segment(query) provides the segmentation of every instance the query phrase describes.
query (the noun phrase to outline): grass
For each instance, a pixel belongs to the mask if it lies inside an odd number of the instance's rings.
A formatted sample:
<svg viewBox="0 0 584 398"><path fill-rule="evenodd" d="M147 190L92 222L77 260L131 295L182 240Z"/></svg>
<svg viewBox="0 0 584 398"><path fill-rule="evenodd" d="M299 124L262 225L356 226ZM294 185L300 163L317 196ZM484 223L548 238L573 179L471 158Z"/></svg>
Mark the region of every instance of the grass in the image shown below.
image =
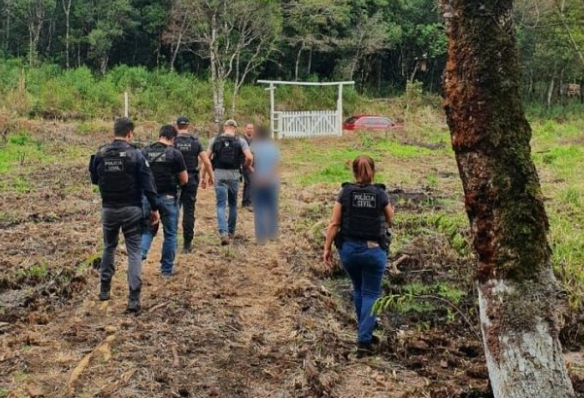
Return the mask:
<svg viewBox="0 0 584 398"><path fill-rule="evenodd" d="M429 188L438 195L443 195L437 206L423 206L418 212L400 211L400 204L397 205L393 250L397 251L421 237L443 236L459 257L467 258L473 254L469 240L468 221L461 202L462 192L453 154L447 143L448 137L442 126L431 126L423 121L411 122L410 129L401 136L385 139L384 135L362 133L353 138L315 143L306 140L285 142L284 154L288 151L294 153L293 157L285 158L287 166L294 170L294 178L303 188L311 190L321 186L338 188L342 182L353 180L348 162L361 153L374 157L378 167L378 181L386 182L391 187L400 186L406 189ZM533 158L539 173L550 223L549 241L553 250L551 261L560 282L569 293L569 305L574 310L583 307L584 299L584 175L584 120L574 118L566 121L550 120L532 120L533 135L532 142ZM411 145L406 142L445 144L436 150L417 145ZM422 132L412 137L410 131Z"/></svg>
<svg viewBox="0 0 584 398"><path fill-rule="evenodd" d="M54 157L46 153L43 143L34 139L25 131L21 131L14 134L9 135L7 141L4 145L0 145L0 190L5 191L11 190L20 193L25 193L30 192L33 188L26 173L30 165L37 165L40 163L52 161Z"/></svg>

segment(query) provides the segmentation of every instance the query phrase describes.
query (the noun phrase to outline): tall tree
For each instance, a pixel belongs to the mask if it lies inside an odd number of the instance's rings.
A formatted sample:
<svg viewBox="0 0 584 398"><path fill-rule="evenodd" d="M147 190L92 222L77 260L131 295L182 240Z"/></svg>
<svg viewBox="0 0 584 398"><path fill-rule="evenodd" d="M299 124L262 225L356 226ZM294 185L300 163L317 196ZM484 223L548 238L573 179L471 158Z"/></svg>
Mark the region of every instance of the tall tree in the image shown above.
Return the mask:
<svg viewBox="0 0 584 398"><path fill-rule="evenodd" d="M235 95L232 101L236 100L237 91L252 70L260 65L259 61L269 53L280 29L280 23L278 3L270 0L266 0L250 2L245 0L188 0L185 10L196 23L192 24L188 40L199 45L195 50L204 58L208 59L210 63L210 73L213 90L213 100L216 119L220 121L224 119L225 109L225 85L228 78L235 78Z"/></svg>
<svg viewBox="0 0 584 398"><path fill-rule="evenodd" d="M170 70L174 71L176 60L179 54L183 49L191 44L193 36L189 34L195 21L192 14L188 12L187 4L187 0L173 0L170 13L169 23L163 34L162 40L165 44L169 44L171 52L170 66Z"/></svg>
<svg viewBox="0 0 584 398"><path fill-rule="evenodd" d="M28 51L29 55L29 64L32 66L37 57L39 41L40 41L42 30L48 15L51 15L56 5L55 0L16 0L14 3L15 12L23 25L27 26L28 30L29 43L29 47Z"/></svg>
<svg viewBox="0 0 584 398"><path fill-rule="evenodd" d="M66 68L69 69L70 67L70 20L71 12L72 0L61 0L61 4L65 17L65 42Z"/></svg>
<svg viewBox="0 0 584 398"><path fill-rule="evenodd" d="M337 27L350 23L350 9L346 0L295 0L283 3L282 8L284 19L284 26L285 36L282 41L296 51L294 70L294 79L298 80L300 73L300 66L302 54L307 51L309 55L307 69L307 74L311 74L312 57L314 52L328 53L335 47L334 40L338 33Z"/></svg>
<svg viewBox="0 0 584 398"><path fill-rule="evenodd" d="M109 61L110 52L116 41L122 38L127 30L131 28L136 24L134 16L135 10L132 6L130 0L94 0L94 1L81 7L76 7L77 19L89 28L86 39L90 49L89 57L96 61L102 74L105 74Z"/></svg>
<svg viewBox="0 0 584 398"><path fill-rule="evenodd" d="M530 155L531 129L524 115L519 93L520 76L513 18L513 0L486 1L472 0L441 0L449 39L449 58L445 75L446 110L452 141L464 189L466 207L473 235L473 243L478 259L478 285L481 327L490 379L495 398L574 398L574 393L567 372L558 336L560 327L556 310L556 283L550 262L551 250L547 240L548 223L537 173Z"/></svg>

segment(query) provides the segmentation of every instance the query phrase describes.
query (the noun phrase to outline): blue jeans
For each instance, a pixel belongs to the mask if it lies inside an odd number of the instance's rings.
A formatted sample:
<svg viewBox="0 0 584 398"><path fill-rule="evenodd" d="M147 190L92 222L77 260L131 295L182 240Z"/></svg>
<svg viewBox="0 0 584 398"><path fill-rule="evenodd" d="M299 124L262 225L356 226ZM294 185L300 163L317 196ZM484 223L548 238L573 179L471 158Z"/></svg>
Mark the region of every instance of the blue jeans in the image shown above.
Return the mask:
<svg viewBox="0 0 584 398"><path fill-rule="evenodd" d="M379 247L368 248L366 241L348 240L344 241L342 248L339 253L343 267L348 274L352 282L353 288L353 299L357 315L358 325L358 342L367 343L371 341L376 322L376 318L371 312L373 306L376 300L380 297L382 280L387 261L387 253Z"/></svg>
<svg viewBox="0 0 584 398"><path fill-rule="evenodd" d="M161 274L172 274L175 260L177 243L178 215L178 206L176 198L168 195L162 195L158 197L158 203L161 222L163 228L164 238L162 249L161 264ZM151 227L148 221L148 226L142 236L141 244L142 252L142 258L146 259L149 250L151 246L152 242L158 231L158 225ZM143 215L149 219L151 211L151 207L146 198L143 198Z"/></svg>
<svg viewBox="0 0 584 398"><path fill-rule="evenodd" d="M266 185L252 186L252 200L254 204L254 219L256 240L261 243L262 243L270 239L275 239L278 234L278 194L279 188L277 183L273 183Z"/></svg>
<svg viewBox="0 0 584 398"><path fill-rule="evenodd" d="M237 198L239 186L239 180L219 180L215 182L216 202L216 210L219 233L222 235L229 233L230 234L234 234L236 229L237 217ZM227 209L227 204L229 208L229 213L228 220L226 215Z"/></svg>

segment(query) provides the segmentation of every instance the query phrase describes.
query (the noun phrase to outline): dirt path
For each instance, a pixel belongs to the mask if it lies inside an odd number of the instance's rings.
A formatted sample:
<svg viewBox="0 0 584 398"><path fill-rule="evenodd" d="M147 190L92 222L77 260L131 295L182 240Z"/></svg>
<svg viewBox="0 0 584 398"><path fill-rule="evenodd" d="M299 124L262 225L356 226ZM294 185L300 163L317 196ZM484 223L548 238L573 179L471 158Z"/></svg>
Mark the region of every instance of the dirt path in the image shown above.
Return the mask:
<svg viewBox="0 0 584 398"><path fill-rule="evenodd" d="M179 274L169 279L160 278L158 271L161 237L156 240L149 258L144 265L143 312L137 316L124 314L127 290L125 279L125 256L121 252L117 262L121 266L114 280L112 301L101 303L97 300L98 274L92 276L83 291L57 313L52 314L44 325L22 326L5 345L10 345L25 371L16 372L9 390L9 397L49 397L309 397L402 397L425 382L420 376L408 373L381 359L356 360L352 355L354 333L351 318L339 303L308 270L307 261L316 261L303 253L296 231L299 203L291 189L283 192L282 242L258 247L253 241L252 213L240 211L237 239L232 246L221 248L216 237L212 190L200 192L197 211L196 251L191 255L178 255L176 268Z"/></svg>

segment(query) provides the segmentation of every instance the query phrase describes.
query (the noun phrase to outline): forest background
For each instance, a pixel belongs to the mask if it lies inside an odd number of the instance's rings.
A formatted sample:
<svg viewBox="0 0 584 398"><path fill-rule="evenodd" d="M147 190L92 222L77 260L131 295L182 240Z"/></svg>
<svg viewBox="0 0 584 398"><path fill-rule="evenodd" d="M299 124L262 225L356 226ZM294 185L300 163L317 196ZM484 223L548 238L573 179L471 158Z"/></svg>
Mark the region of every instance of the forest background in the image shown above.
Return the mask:
<svg viewBox="0 0 584 398"><path fill-rule="evenodd" d="M129 91L134 118L163 121L185 112L205 122L232 116L263 120L267 112L267 96L260 85L252 85L257 78L318 81L356 80L356 87L345 92L345 112L384 112L383 100L403 94L409 85L414 91L439 96L446 59L446 37L437 1L431 0L201 0L0 0L0 107L19 116L71 119L111 118L121 113L122 92ZM515 16L520 49L523 97L532 115L554 117L577 113L584 98L584 23L584 3L580 0L521 0L516 2ZM332 91L281 88L276 95L282 107L296 110L334 107L336 98Z"/></svg>

